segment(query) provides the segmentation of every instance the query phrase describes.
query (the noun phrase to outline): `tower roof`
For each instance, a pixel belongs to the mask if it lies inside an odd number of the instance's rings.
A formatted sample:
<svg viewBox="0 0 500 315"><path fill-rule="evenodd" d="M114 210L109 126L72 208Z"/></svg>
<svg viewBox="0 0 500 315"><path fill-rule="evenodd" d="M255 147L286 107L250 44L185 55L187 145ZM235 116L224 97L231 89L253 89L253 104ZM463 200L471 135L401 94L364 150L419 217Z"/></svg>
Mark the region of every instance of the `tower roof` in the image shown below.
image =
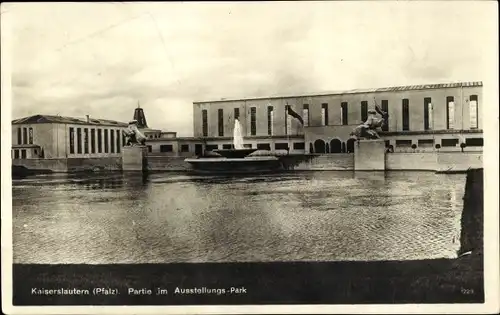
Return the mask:
<svg viewBox="0 0 500 315"><path fill-rule="evenodd" d="M146 118L144 112L142 108L141 109L139 104L138 103L138 107L135 109L133 119L137 121L137 127L140 129L149 128L147 124Z"/></svg>

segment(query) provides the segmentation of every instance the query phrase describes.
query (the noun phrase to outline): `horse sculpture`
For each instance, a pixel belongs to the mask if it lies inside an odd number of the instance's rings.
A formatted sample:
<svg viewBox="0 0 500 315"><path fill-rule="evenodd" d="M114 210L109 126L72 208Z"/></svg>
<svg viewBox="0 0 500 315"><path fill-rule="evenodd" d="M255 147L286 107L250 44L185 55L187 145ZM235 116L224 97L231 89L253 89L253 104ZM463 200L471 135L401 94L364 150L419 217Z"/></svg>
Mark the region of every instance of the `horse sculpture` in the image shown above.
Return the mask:
<svg viewBox="0 0 500 315"><path fill-rule="evenodd" d="M146 139L146 137L141 133L137 127L137 120L133 120L129 122L129 125L127 129L123 131L126 137L126 144L127 146L140 145L145 145Z"/></svg>
<svg viewBox="0 0 500 315"><path fill-rule="evenodd" d="M388 117L389 117L388 113L384 111L375 103L375 110L369 110L368 113L369 115L366 121L362 124L358 126L351 132L350 136L358 139L362 138L367 139L380 139L377 129L381 128L387 124ZM378 117L377 113L380 115Z"/></svg>

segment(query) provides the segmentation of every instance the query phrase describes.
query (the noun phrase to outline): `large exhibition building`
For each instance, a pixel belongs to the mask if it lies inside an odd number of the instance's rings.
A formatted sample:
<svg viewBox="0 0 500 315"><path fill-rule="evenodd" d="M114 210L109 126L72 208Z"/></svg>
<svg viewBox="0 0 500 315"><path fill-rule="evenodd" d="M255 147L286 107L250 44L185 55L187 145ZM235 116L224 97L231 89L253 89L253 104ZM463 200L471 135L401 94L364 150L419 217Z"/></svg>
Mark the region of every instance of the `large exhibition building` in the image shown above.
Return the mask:
<svg viewBox="0 0 500 315"><path fill-rule="evenodd" d="M388 125L381 134L387 145L398 151L416 147L420 150L432 150L436 149L449 150L460 149L460 144L465 143L469 148L482 146L482 125L481 121L483 106L481 106L482 92L482 82L419 85L344 91L329 93L236 99L228 99L194 102L194 138L203 138L209 149L230 147L235 118L241 123L246 146L261 149L289 149L290 153L339 153L354 151L353 139L349 136L353 128L365 121L368 115L368 111L378 105L389 114ZM287 116L287 105L291 110Z"/></svg>

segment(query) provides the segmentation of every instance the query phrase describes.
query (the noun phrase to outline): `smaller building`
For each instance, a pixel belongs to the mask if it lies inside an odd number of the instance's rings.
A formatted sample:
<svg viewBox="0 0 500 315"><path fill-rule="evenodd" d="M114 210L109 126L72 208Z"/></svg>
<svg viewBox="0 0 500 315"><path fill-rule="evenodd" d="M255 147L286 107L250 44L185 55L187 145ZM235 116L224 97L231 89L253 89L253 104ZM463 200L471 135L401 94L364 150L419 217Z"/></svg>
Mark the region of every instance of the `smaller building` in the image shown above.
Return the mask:
<svg viewBox="0 0 500 315"><path fill-rule="evenodd" d="M129 127L127 123L104 119L86 118L80 118L51 115L35 115L15 120L12 123L12 159L63 159L120 156L121 149L125 142L123 130Z"/></svg>

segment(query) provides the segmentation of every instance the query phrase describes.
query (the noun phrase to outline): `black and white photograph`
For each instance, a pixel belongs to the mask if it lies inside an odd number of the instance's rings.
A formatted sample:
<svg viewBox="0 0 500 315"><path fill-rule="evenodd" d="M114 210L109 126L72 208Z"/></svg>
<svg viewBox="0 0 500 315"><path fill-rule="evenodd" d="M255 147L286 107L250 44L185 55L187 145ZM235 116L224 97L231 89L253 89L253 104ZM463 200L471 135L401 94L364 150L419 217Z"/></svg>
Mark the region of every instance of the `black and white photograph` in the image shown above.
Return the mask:
<svg viewBox="0 0 500 315"><path fill-rule="evenodd" d="M2 121L2 308L4 313L68 314L80 312L90 314L397 313L495 313L499 312L498 101L498 3L494 1L361 1L1 3Z"/></svg>

